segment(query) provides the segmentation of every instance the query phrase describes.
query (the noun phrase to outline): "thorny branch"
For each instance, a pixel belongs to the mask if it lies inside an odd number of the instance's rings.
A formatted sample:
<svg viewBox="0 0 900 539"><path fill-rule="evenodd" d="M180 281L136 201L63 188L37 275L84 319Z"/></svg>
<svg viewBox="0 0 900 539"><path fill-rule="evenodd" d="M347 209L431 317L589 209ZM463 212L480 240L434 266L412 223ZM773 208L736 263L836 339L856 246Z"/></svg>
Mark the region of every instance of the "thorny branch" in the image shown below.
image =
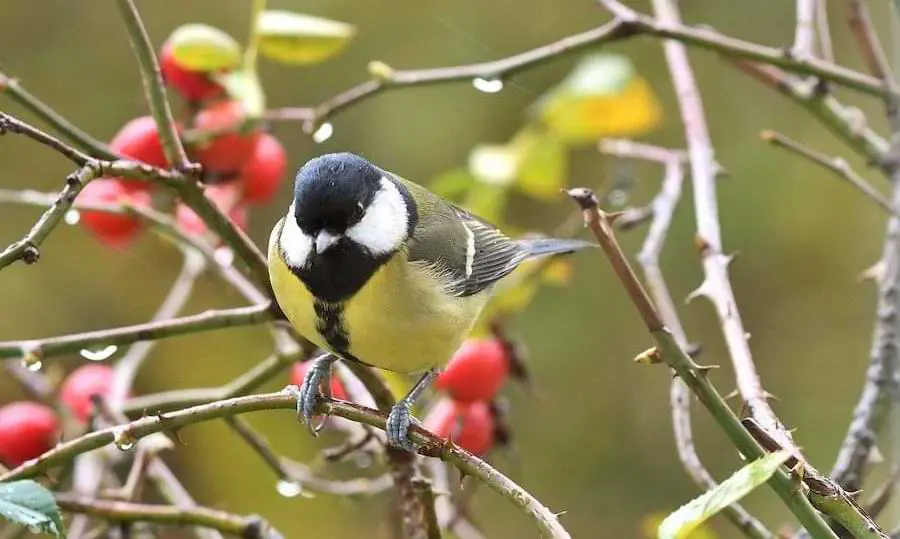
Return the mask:
<svg viewBox="0 0 900 539"><path fill-rule="evenodd" d="M606 139L600 142L601 152L623 158L640 159L659 162L665 167L665 174L660 191L651 204L652 218L648 232L642 248L637 257L643 269L648 290L663 322L680 348L687 351L689 345L686 335L659 265L659 258L677 205L681 197L686 159L684 152L639 144L630 141ZM682 378L676 376L672 381L670 396L673 425L678 453L689 475L701 488L709 490L716 487L717 483L703 465L693 444L690 411L690 390ZM740 505L734 504L725 508L722 513L749 537L757 539L771 538L775 535Z"/></svg>

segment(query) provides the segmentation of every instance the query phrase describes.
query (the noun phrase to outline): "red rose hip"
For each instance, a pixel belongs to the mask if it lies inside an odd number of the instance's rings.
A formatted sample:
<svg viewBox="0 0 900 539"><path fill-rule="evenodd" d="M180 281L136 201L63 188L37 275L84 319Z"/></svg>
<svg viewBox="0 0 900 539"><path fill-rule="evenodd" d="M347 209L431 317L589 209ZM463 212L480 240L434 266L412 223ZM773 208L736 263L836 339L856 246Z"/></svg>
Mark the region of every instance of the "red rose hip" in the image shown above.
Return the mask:
<svg viewBox="0 0 900 539"><path fill-rule="evenodd" d="M112 368L106 365L89 364L80 367L72 372L65 380L60 389L60 400L78 420L84 422L88 421L93 410L92 396L96 395L103 397L108 396L112 386L114 374Z"/></svg>
<svg viewBox="0 0 900 539"><path fill-rule="evenodd" d="M206 73L189 70L180 66L174 57L171 44L163 44L160 54L160 66L163 78L167 84L175 89L188 101L197 102L217 97L223 93L223 87L216 82Z"/></svg>
<svg viewBox="0 0 900 539"><path fill-rule="evenodd" d="M471 339L463 343L454 355L445 369L436 380L434 387L447 393L454 399L461 402L470 402L482 400L490 400L501 388L509 372L509 360L505 347L496 339L477 340Z"/></svg>
<svg viewBox="0 0 900 539"><path fill-rule="evenodd" d="M143 116L134 119L125 124L114 136L109 145L112 150L125 157L137 160L152 166L163 168L167 168L169 165L164 153L156 124L153 118L149 116ZM150 188L152 184L139 180L116 178L129 190L145 190Z"/></svg>
<svg viewBox="0 0 900 539"><path fill-rule="evenodd" d="M124 247L133 240L142 228L141 222L133 216L107 212L83 210L79 221L103 243L112 247ZM117 204L128 202L135 205L150 206L150 195L141 191L130 191L119 181L108 178L99 178L88 183L78 195L77 201L82 203Z"/></svg>
<svg viewBox="0 0 900 539"><path fill-rule="evenodd" d="M234 184L226 184L207 188L204 194L217 208L226 213L231 220L241 229L246 229L248 224L247 208L241 203L239 188ZM191 235L204 235L208 229L205 222L190 208L183 204L179 204L175 214L177 226L185 233Z"/></svg>
<svg viewBox="0 0 900 539"><path fill-rule="evenodd" d="M261 134L252 154L241 172L240 181L243 186L243 192L244 200L250 204L263 204L269 201L277 192L286 171L287 159L285 149L278 139L267 133Z"/></svg>
<svg viewBox="0 0 900 539"><path fill-rule="evenodd" d="M238 172L246 165L253 153L261 134L257 129L249 133L227 132L196 148L196 158L208 172L221 173ZM236 100L223 100L211 104L198 113L195 119L195 127L200 130L213 132L232 131L238 129L244 120L246 115L241 103Z"/></svg>
<svg viewBox="0 0 900 539"><path fill-rule="evenodd" d="M32 402L21 401L7 404L0 409L0 462L7 467L15 467L31 459L35 458L55 446L59 423L53 410L45 405Z"/></svg>
<svg viewBox="0 0 900 539"><path fill-rule="evenodd" d="M291 383L298 386L302 385L305 377L311 365L311 361L295 362L291 371ZM349 397L342 383L334 373L331 377L331 381L330 385L332 397L339 400L350 401Z"/></svg>
<svg viewBox="0 0 900 539"><path fill-rule="evenodd" d="M488 452L494 444L494 425L488 404L482 401L467 403L460 403L447 398L442 398L431 409L423 422L423 427L437 436L445 439L449 439L464 449L476 455L482 455Z"/></svg>

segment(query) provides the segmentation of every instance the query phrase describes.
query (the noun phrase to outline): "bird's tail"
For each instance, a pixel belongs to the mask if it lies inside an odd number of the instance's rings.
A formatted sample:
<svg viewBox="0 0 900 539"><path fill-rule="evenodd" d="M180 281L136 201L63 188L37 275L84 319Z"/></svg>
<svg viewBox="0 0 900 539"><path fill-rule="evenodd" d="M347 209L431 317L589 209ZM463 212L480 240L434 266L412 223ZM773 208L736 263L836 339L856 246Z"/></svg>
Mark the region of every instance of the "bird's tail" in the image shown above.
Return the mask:
<svg viewBox="0 0 900 539"><path fill-rule="evenodd" d="M527 253L526 258L531 258L554 255L568 254L584 248L597 247L597 243L574 239L538 238L516 240L517 242Z"/></svg>

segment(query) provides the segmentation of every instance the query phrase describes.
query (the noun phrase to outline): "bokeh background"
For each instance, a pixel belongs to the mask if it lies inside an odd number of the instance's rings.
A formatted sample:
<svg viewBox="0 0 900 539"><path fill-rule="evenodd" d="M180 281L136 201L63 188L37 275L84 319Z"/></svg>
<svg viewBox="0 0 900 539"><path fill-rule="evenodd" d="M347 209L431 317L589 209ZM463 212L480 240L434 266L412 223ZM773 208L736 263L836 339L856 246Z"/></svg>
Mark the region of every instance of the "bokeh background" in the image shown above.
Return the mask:
<svg viewBox="0 0 900 539"><path fill-rule="evenodd" d="M818 468L830 468L862 385L874 318L875 287L857 282L857 274L878 260L885 219L884 212L827 173L759 141L760 129L776 129L826 152L843 155L881 190L887 185L798 107L734 70L713 54L691 49L718 158L731 174L717 183L725 246L740 255L730 274L764 386L781 399L774 406ZM528 345L537 389L531 394L509 387L516 452L493 456L499 466L557 512L575 537L642 537L647 517L666 513L698 494L676 457L669 416L667 370L633 364L631 358L650 344L638 318L602 256L579 255L570 287L546 287L512 325ZM421 1L273 0L269 4L355 23L360 33L341 56L312 68L293 68L260 62L270 106L311 105L366 78L366 63L377 59L399 68L429 67L495 59L601 24L609 17L591 2L434 0ZM505 141L522 126L527 107L570 70L577 57L567 57L519 75L500 94L484 94L464 83L387 92L335 117L333 138L315 145L297 124L280 123L274 128L289 150L292 169L321 152L348 150L363 154L384 167L424 183L444 171L463 165L475 145ZM3 70L94 136L107 140L128 119L146 112L138 70L114 4L46 1L0 3L0 60ZM7 267L0 277L0 340L40 337L141 322L150 318L179 269L179 253L150 234L124 251L103 247L80 227L61 226L45 244L40 264ZM282 498L275 492L275 477L220 423L207 423L181 432L185 445L166 457L200 503L236 512L263 514L288 537L373 537L383 517L388 497L360 500ZM264 357L271 346L264 328L248 328L172 339L160 343L141 373L136 392L222 384ZM788 46L793 38L794 3L782 1L682 1L685 20L709 24L724 32L775 46ZM179 23L207 22L245 39L249 1L192 0L181 2L138 2L152 38L158 45ZM11 135L0 140L0 188L58 189L71 164L42 147ZM659 43L651 38L636 38L605 48L628 55L662 101L664 120L645 140L677 148L683 144L681 123ZM695 229L688 186L661 262L674 295L680 299L701 282L699 262L691 243ZM691 339L703 345L703 362L722 365L712 376L723 394L733 390L733 377L712 308L701 300L679 309ZM481 488L474 513L489 538L534 537L531 523L501 498ZM269 412L251 418L280 452L302 459L311 457L323 442L313 441L288 412ZM731 445L700 408L695 414L695 438L702 458L720 479L740 464ZM550 230L573 210L563 199L549 203L514 201L506 218L517 227ZM574 152L570 185L602 186L614 174L616 164L589 148ZM837 61L863 70L846 25L847 1L828 1ZM240 298L209 275L198 285L188 311L241 304ZM0 244L20 238L38 215L36 208L0 206ZM772 491L760 488L745 504L775 528L794 522ZM251 212L250 235L260 246L290 198L286 182L276 203ZM636 165L634 203L649 200L659 183L660 169ZM884 129L880 102L840 90L839 95L865 112L873 126ZM882 35L890 34L888 2L870 2ZM21 397L12 381L0 378L0 402ZM622 235L623 248L635 254L645 230ZM725 521L715 520L712 529L723 538L738 536ZM70 370L84 360L72 354L53 363ZM0 95L0 109L30 117Z"/></svg>

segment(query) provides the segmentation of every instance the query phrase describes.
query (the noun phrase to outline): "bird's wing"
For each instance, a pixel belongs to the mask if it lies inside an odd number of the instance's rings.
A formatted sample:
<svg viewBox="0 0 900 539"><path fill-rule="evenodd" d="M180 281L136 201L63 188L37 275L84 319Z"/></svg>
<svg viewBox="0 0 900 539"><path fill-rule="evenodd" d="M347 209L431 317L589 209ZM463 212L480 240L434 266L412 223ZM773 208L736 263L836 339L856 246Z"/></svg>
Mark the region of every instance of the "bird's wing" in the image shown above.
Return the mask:
<svg viewBox="0 0 900 539"><path fill-rule="evenodd" d="M442 280L448 295L463 297L476 294L511 272L528 256L529 252L517 242L510 239L490 224L447 202L416 184L415 189L420 218L408 243L408 254L410 263L423 265L436 274Z"/></svg>

